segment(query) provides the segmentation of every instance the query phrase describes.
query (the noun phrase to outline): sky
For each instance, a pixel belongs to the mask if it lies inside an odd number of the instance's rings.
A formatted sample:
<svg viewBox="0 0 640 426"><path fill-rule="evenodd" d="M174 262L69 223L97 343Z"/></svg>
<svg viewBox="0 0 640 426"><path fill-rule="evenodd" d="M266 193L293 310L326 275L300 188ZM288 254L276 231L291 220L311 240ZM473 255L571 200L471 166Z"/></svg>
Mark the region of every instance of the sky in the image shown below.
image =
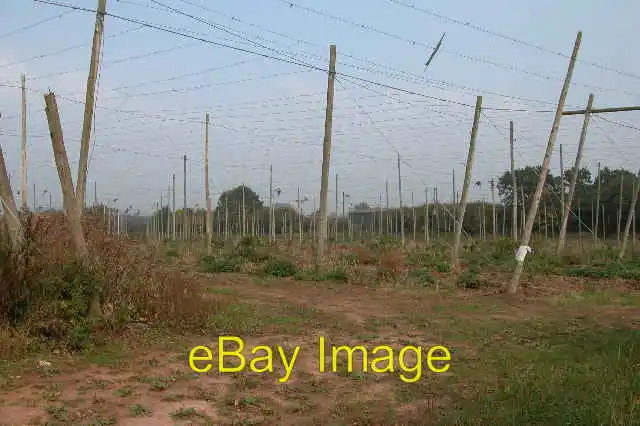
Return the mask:
<svg viewBox="0 0 640 426"><path fill-rule="evenodd" d="M183 205L183 155L187 156L187 204L204 206L204 118L209 113L209 177L214 206L220 193L244 182L268 202L270 165L281 203L307 197L303 210L309 212L319 201L329 54L329 44L337 44L337 53L328 210L336 210L336 174L340 209L343 191L349 204L386 202L387 185L390 205L399 205L399 174L404 205L421 204L437 187L439 200L451 199L453 174L457 191L461 191L477 95L483 96L472 180L482 184L471 189L471 200L491 199L490 182L509 169L508 121L514 121L516 167L541 164L576 33L582 31L583 37L565 109L583 109L591 92L597 107L640 105L640 57L637 53L639 2L622 0L613 3L541 0L534 2L452 0L447 2L395 0L312 0L107 0L107 9L90 152L87 199L148 213L160 200L166 205L175 173L177 208ZM48 208L50 191L54 209L61 206L62 198L44 111L44 93L55 92L73 176L77 175L81 128L97 0L63 0L58 3L89 9L85 11L25 0L0 4L0 140L15 194L20 188L20 77L23 72L27 80L28 203ZM582 164L595 172L597 163L636 171L640 165L640 111L593 116L585 144ZM552 162L552 173L559 173L559 144L563 145L564 169L573 166L583 116L563 116ZM424 64L444 32L443 45L427 69Z"/></svg>

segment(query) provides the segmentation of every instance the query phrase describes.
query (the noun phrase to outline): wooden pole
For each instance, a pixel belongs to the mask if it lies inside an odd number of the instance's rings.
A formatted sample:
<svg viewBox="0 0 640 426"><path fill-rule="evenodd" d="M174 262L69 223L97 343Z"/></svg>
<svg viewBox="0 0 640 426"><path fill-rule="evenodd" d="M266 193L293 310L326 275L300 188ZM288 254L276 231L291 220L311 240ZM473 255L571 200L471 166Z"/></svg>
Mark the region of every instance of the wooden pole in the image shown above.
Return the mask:
<svg viewBox="0 0 640 426"><path fill-rule="evenodd" d="M597 184L596 201L595 214L594 237L594 241L597 242L598 240L599 218L599 214L601 199L601 165L598 161L597 168Z"/></svg>
<svg viewBox="0 0 640 426"><path fill-rule="evenodd" d="M404 210L402 196L402 183L401 174L400 155L398 151L397 158L398 180L399 201L400 217L400 223L401 243L404 248L405 242L405 229L404 214Z"/></svg>
<svg viewBox="0 0 640 426"><path fill-rule="evenodd" d="M386 224L385 231L385 235L389 235L390 233L390 227L389 206L389 183L387 179L385 182L386 205L385 212Z"/></svg>
<svg viewBox="0 0 640 426"><path fill-rule="evenodd" d="M619 112L640 111L640 106L626 106L622 107L618 107L598 108L594 108L589 112L592 114L604 113ZM580 115L585 114L587 110L583 109L584 110L563 111L563 115Z"/></svg>
<svg viewBox="0 0 640 426"><path fill-rule="evenodd" d="M336 56L336 45L330 45L330 54L328 78L327 93L327 99L323 147L323 153L320 196L320 223L317 243L315 247L314 260L316 271L319 271L323 264L325 247L327 236L327 204L330 166L331 144L332 122L336 70L335 72Z"/></svg>
<svg viewBox="0 0 640 426"><path fill-rule="evenodd" d="M345 216L346 200L346 195L344 191L342 193L342 217L343 219L347 216ZM336 218L338 217L338 211L337 207L336 208ZM343 239L346 239L344 234L346 233L343 230ZM336 220L336 226L337 228L337 223L338 221ZM339 199L336 196L336 201ZM337 202L336 202L336 206L339 206L338 205ZM337 186L336 189L337 191Z"/></svg>
<svg viewBox="0 0 640 426"><path fill-rule="evenodd" d="M187 157L185 154L183 157L183 206L182 219L183 237L185 241L189 240L190 236L190 231L188 222L187 203Z"/></svg>
<svg viewBox="0 0 640 426"><path fill-rule="evenodd" d="M492 229L493 239L496 239L497 235L497 218L496 214L495 193L495 180L492 178L490 182L491 191L492 199Z"/></svg>
<svg viewBox="0 0 640 426"><path fill-rule="evenodd" d="M205 196L206 206L207 210L206 215L206 224L207 246L208 254L211 255L212 247L213 232L212 225L213 227L212 218L212 203L210 193L209 168L209 127L210 117L209 113L205 113L205 119L204 156L204 162Z"/></svg>
<svg viewBox="0 0 640 426"><path fill-rule="evenodd" d="M273 194L274 190L273 185L273 167L274 166L270 165L269 172L269 229L271 241L275 241L275 216L273 198Z"/></svg>
<svg viewBox="0 0 640 426"><path fill-rule="evenodd" d="M456 217L457 207L457 197L456 184L455 169L452 169L452 211L454 219Z"/></svg>
<svg viewBox="0 0 640 426"><path fill-rule="evenodd" d="M510 155L511 166L512 188L512 237L515 242L518 237L518 196L516 174L515 170L514 147L514 128L513 121L509 121L509 133Z"/></svg>
<svg viewBox="0 0 640 426"><path fill-rule="evenodd" d="M416 240L416 234L417 230L416 219L417 219L416 210L414 202L414 195L412 191L411 193L411 200L412 218L413 232L413 236L412 236L414 243Z"/></svg>
<svg viewBox="0 0 640 426"><path fill-rule="evenodd" d="M170 204L171 196L171 185L168 185L167 200L167 208L166 227L165 238L167 239L171 239L171 202ZM163 212L164 214L164 209Z"/></svg>
<svg viewBox="0 0 640 426"><path fill-rule="evenodd" d="M104 28L104 22L106 11L106 0L98 0L98 4L96 12L96 17L89 71L87 82L83 122L81 140L81 145L78 169L77 190L77 202L81 204L81 212L84 207L88 166L89 146L94 110L96 81L98 72L100 53Z"/></svg>
<svg viewBox="0 0 640 426"><path fill-rule="evenodd" d="M632 254L636 253L635 252L636 238L636 223L637 211L636 213L637 208L632 209L633 213L632 214ZM638 182L634 182L633 192L640 191L640 183ZM638 206L633 206L636 207Z"/></svg>
<svg viewBox="0 0 640 426"><path fill-rule="evenodd" d="M4 214L1 216L4 220L5 225L10 237L11 246L14 250L18 250L22 247L23 241L23 236L22 227L18 211L11 187L2 149L0 146L0 203L4 210Z"/></svg>
<svg viewBox="0 0 640 426"><path fill-rule="evenodd" d="M436 223L435 234L436 241L440 239L440 210L438 194L438 189L439 188L435 187L433 188L434 194L434 211Z"/></svg>
<svg viewBox="0 0 640 426"><path fill-rule="evenodd" d="M297 192L297 213L298 223L299 243L299 247L302 247L303 241L303 218L301 205L300 188L298 185Z"/></svg>
<svg viewBox="0 0 640 426"><path fill-rule="evenodd" d="M429 217L429 208L428 193L428 189L429 188L425 187L425 230L424 228L425 236L425 244L429 244L430 235L429 230L429 226L430 222Z"/></svg>
<svg viewBox="0 0 640 426"><path fill-rule="evenodd" d="M27 178L27 121L26 94L26 77L24 73L21 76L21 165L20 163L21 177L20 193L21 199L21 208L25 213L28 209L27 198L28 194L27 189L28 185Z"/></svg>
<svg viewBox="0 0 640 426"><path fill-rule="evenodd" d="M594 99L594 94L589 94L586 110L584 117L576 156L567 199L565 203L557 247L557 253L559 256L565 246L568 220L570 214L581 164L583 150L588 128L590 117L590 109L592 108ZM579 229L582 229L580 222Z"/></svg>
<svg viewBox="0 0 640 426"><path fill-rule="evenodd" d="M81 220L82 213L81 206L74 191L73 182L64 143L62 129L55 95L52 91L44 96L46 106L45 110L49 128L55 160L63 195L63 206L70 228L70 232L77 259L84 265L88 257L88 249L84 238ZM89 303L89 315L93 317L101 316L102 312L98 293L94 291Z"/></svg>
<svg viewBox="0 0 640 426"><path fill-rule="evenodd" d="M244 237L246 236L248 232L247 227L248 229L247 219L246 198L246 186L244 182L242 184L242 200L241 204L242 218L242 236Z"/></svg>
<svg viewBox="0 0 640 426"><path fill-rule="evenodd" d="M623 202L624 194L623 196L624 184L624 176L621 171L620 177L619 196L619 203L617 215L617 241L620 245L621 237L621 232L622 214Z"/></svg>
<svg viewBox="0 0 640 426"><path fill-rule="evenodd" d="M338 184L339 180L338 174L336 174L335 179L335 212L334 231L334 235L336 240L338 239L339 217L339 188ZM344 215L344 192L343 194L343 217Z"/></svg>
<svg viewBox="0 0 640 426"><path fill-rule="evenodd" d="M521 275L524 267L524 259L529 248L528 244L530 240L533 226L542 193L548 173L551 159L565 103L568 93L574 68L582 38L582 32L578 32L574 45L565 80L561 91L553 124L551 128L548 142L538 182L528 214L520 246L518 250L517 263L514 272L513 277L506 290L510 294L514 294L517 292Z"/></svg>
<svg viewBox="0 0 640 426"><path fill-rule="evenodd" d="M472 127L468 152L465 169L465 173L462 193L457 217L455 223L455 238L452 252L451 263L456 269L459 265L459 259L458 254L461 241L462 231L465 212L466 210L472 171L475 154L476 141L482 107L482 96L477 96L475 110L474 119Z"/></svg>
<svg viewBox="0 0 640 426"><path fill-rule="evenodd" d="M378 229L378 237L380 238L383 234L383 218L382 199L382 195L380 192L378 195L378 208L379 212Z"/></svg>
<svg viewBox="0 0 640 426"><path fill-rule="evenodd" d="M175 174L176 173L172 174L172 235L174 242L176 239L176 187L175 182L176 184L176 178Z"/></svg>
<svg viewBox="0 0 640 426"><path fill-rule="evenodd" d="M563 146L564 145L560 144L559 149L560 153L559 157L560 165L560 195L561 211L564 215L565 207L565 178L564 171L563 150Z"/></svg>
<svg viewBox="0 0 640 426"><path fill-rule="evenodd" d="M634 189L625 227L620 250L619 253L619 258L621 261L624 257L628 241L631 226L634 219L635 213L635 208L640 190L640 170L639 170L636 177L635 182Z"/></svg>

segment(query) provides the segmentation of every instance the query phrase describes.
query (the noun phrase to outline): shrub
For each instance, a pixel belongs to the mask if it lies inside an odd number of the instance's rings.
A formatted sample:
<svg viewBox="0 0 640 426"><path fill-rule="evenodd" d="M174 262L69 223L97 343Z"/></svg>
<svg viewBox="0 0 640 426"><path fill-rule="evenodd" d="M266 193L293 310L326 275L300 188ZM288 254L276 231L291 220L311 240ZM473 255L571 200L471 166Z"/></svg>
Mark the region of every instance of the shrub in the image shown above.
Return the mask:
<svg viewBox="0 0 640 426"><path fill-rule="evenodd" d="M477 273L474 271L464 271L458 278L457 282L458 286L468 289L476 289L480 288L481 284L481 280L477 277Z"/></svg>
<svg viewBox="0 0 640 426"><path fill-rule="evenodd" d="M347 271L342 268L335 268L324 273L319 277L318 281L331 281L347 283L349 278Z"/></svg>
<svg viewBox="0 0 640 426"><path fill-rule="evenodd" d="M101 343L108 333L121 333L129 330L128 322L141 321L179 332L189 329L204 329L211 313L217 311L217 302L211 298L202 298L199 286L186 278L181 272L163 270L154 262L155 254L127 240L117 240L106 234L100 227L102 219L90 216L83 218L83 227L90 257L81 263L75 260L66 220L63 215L28 216L24 217L23 226L25 243L20 251L0 250L0 330L4 330L3 335L14 336L13 341L0 347L0 358L8 358L19 354L16 341L23 342L22 352L42 346L53 346L70 351L80 350ZM98 296L104 315L89 315L89 305Z"/></svg>
<svg viewBox="0 0 640 426"><path fill-rule="evenodd" d="M266 275L283 278L293 276L297 273L298 269L296 263L292 260L286 258L280 257L274 257L269 259L266 263L263 268L263 273Z"/></svg>
<svg viewBox="0 0 640 426"><path fill-rule="evenodd" d="M436 283L436 279L429 270L425 269L415 269L409 271L409 278L416 282L416 283L426 287L427 286L432 285Z"/></svg>
<svg viewBox="0 0 640 426"><path fill-rule="evenodd" d="M210 256L204 256L200 261L200 265L203 272L210 273L226 273L239 272L241 267L241 263L237 259L224 257Z"/></svg>
<svg viewBox="0 0 640 426"><path fill-rule="evenodd" d="M439 273L451 273L452 269L451 265L447 262L441 262L437 264L436 265L436 271Z"/></svg>
<svg viewBox="0 0 640 426"><path fill-rule="evenodd" d="M261 262L267 260L269 256L268 252L261 246L261 242L256 236L245 236L236 244L232 250L232 256L243 258L252 262Z"/></svg>

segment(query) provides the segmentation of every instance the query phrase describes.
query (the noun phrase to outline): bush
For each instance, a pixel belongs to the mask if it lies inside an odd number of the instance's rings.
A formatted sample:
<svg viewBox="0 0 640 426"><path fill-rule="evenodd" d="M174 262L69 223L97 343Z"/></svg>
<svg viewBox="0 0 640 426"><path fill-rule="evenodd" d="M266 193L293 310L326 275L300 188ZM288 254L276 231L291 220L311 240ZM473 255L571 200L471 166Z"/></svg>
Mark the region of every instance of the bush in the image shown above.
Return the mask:
<svg viewBox="0 0 640 426"><path fill-rule="evenodd" d="M243 258L251 262L261 262L266 260L270 257L264 246L263 248L261 242L256 236L245 236L236 244L232 250L232 256Z"/></svg>
<svg viewBox="0 0 640 426"><path fill-rule="evenodd" d="M275 257L269 259L266 263L263 268L263 272L265 275L283 278L284 277L290 277L296 275L298 269L296 263L292 260L280 257Z"/></svg>
<svg viewBox="0 0 640 426"><path fill-rule="evenodd" d="M25 243L20 251L0 250L0 330L4 330L3 335L14 336L0 347L0 358L9 358L21 354L17 343L22 342L22 353L45 346L71 351L81 350L99 344L111 333L121 333L129 330L128 322L141 321L173 331L201 330L207 327L207 318L217 310L217 302L211 298L202 298L200 288L178 271L163 271L153 260L155 254L125 240L115 240L100 229L101 218L83 217L83 226L90 257L81 263L76 261L69 236L67 222L62 214L25 217L23 224ZM104 315L89 313L89 305L98 298Z"/></svg>
<svg viewBox="0 0 640 426"><path fill-rule="evenodd" d="M458 286L468 289L477 289L481 287L483 283L477 276L477 272L469 270L471 271L466 271L461 274L458 278L457 282Z"/></svg>
<svg viewBox="0 0 640 426"><path fill-rule="evenodd" d="M238 259L223 257L209 256L204 256L200 261L201 268L203 272L208 273L226 273L239 272L241 267L241 262L238 261Z"/></svg>
<svg viewBox="0 0 640 426"><path fill-rule="evenodd" d="M409 271L409 278L421 285L426 287L432 285L436 283L436 279L429 270L425 269L415 269Z"/></svg>

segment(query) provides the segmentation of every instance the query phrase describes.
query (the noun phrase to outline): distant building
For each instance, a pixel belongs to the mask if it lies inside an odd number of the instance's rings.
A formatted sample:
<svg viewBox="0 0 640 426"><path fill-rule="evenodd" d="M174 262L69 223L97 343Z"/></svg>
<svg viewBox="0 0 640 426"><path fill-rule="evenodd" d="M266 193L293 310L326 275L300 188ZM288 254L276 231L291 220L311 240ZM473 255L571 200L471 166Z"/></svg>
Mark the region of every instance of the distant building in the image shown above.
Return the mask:
<svg viewBox="0 0 640 426"><path fill-rule="evenodd" d="M291 202L289 203L274 203L273 207L275 210L282 209L296 209L296 202Z"/></svg>

